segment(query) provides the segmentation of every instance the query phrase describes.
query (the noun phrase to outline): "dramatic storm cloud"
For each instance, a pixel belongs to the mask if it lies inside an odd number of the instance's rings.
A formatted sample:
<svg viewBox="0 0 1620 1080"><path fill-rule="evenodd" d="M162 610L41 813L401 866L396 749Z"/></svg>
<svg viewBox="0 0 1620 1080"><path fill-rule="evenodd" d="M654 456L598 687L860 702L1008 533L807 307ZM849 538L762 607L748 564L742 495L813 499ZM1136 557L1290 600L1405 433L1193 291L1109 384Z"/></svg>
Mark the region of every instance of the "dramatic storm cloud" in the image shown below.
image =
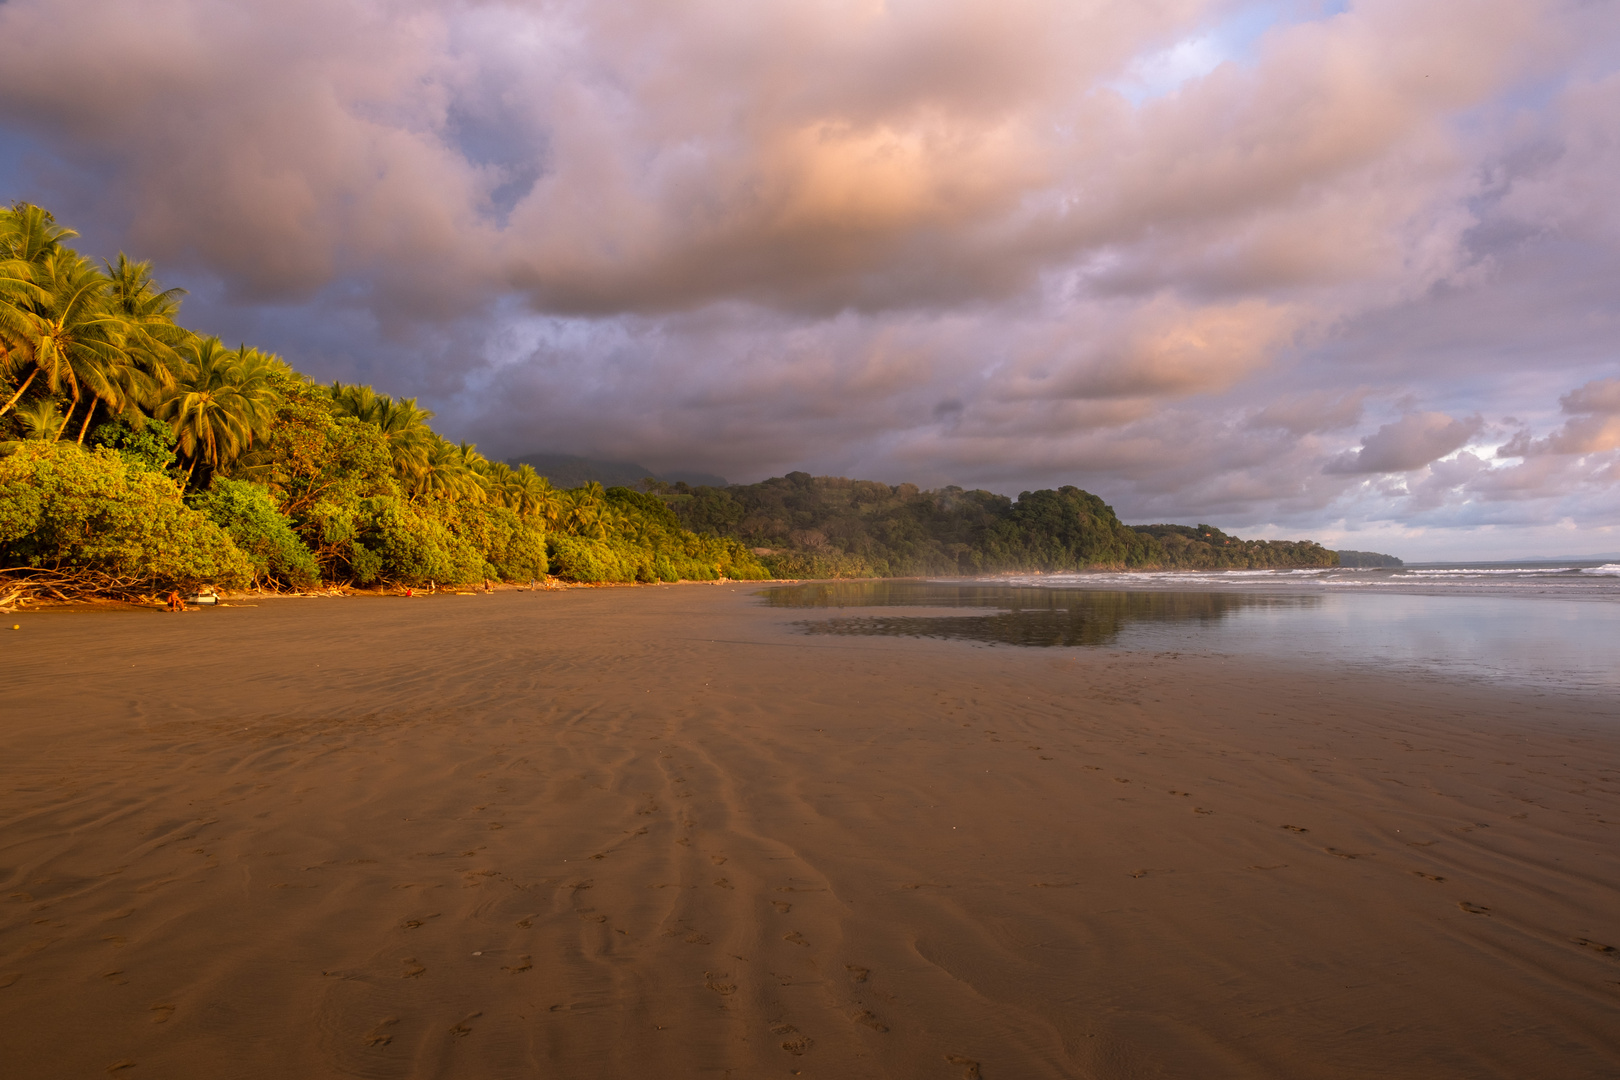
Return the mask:
<svg viewBox="0 0 1620 1080"><path fill-rule="evenodd" d="M1129 520L1192 520L1422 557L1620 550L1620 201L1620 15L1614 5L1563 0L1266 0L831 0L821 3L533 3L10 0L0 4L0 185L81 229L86 250L151 258L190 291L187 324L280 351L304 371L422 397L447 433L498 455L557 449L754 479L790 469L1005 490L1074 482L1104 495Z"/></svg>

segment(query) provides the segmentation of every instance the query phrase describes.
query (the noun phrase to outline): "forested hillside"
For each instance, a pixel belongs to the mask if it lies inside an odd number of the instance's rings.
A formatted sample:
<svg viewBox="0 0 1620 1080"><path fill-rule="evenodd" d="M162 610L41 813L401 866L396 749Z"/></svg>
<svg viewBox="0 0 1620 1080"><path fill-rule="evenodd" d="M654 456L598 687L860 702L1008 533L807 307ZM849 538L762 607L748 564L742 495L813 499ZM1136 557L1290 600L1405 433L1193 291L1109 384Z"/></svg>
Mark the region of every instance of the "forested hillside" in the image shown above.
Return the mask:
<svg viewBox="0 0 1620 1080"><path fill-rule="evenodd" d="M433 432L430 411L364 386L315 383L276 356L194 333L178 324L181 291L161 288L148 265L125 258L98 263L66 245L74 235L39 207L20 205L0 212L0 569L0 600L22 588L46 595L141 595L176 586L304 588L319 585L416 585L535 580L550 572L577 582L766 577L755 557L735 540L690 532L656 499L596 484L560 491L529 467L512 468Z"/></svg>
<svg viewBox="0 0 1620 1080"><path fill-rule="evenodd" d="M715 488L660 484L653 487L686 527L698 533L735 538L763 553L760 560L778 577L950 575L1024 571L1072 571L1093 568L1148 569L1215 569L1337 565L1336 554L1311 541L1243 541L1210 526L1125 526L1099 497L1073 487L1025 492L1015 500L986 491L950 487L934 490L794 472L755 484Z"/></svg>

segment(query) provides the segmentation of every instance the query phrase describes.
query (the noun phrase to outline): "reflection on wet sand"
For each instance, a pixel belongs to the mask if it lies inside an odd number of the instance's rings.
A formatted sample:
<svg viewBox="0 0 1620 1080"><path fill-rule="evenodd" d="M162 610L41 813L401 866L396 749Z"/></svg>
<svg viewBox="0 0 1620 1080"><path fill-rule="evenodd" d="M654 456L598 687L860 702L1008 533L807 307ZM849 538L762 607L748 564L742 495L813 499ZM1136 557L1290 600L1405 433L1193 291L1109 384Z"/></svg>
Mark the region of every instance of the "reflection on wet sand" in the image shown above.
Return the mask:
<svg viewBox="0 0 1620 1080"><path fill-rule="evenodd" d="M1260 607L1304 608L1318 606L1322 598L1311 595L1262 595L1212 592L1102 591L927 582L875 581L820 583L769 590L763 596L768 606L796 608L912 607L998 610L993 614L930 616L895 615L857 616L807 621L800 624L806 634L929 637L1037 647L1110 645L1132 623L1216 622L1238 611Z"/></svg>

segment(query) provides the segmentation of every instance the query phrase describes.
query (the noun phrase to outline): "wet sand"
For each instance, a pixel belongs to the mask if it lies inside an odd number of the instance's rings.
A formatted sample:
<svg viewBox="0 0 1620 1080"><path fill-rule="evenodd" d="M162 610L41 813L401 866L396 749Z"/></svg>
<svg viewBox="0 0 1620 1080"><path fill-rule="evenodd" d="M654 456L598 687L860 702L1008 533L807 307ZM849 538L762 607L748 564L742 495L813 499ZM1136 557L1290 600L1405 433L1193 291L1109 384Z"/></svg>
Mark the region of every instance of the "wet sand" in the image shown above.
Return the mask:
<svg viewBox="0 0 1620 1080"><path fill-rule="evenodd" d="M1023 650L952 641L802 637L790 625L806 613L761 608L748 587L677 587L461 596L284 600L186 615L58 611L7 618L0 771L0 1074L21 1077L939 1077L1614 1077L1620 1066L1620 713L1617 702L1407 676L1376 680L1280 662L1080 649Z"/></svg>

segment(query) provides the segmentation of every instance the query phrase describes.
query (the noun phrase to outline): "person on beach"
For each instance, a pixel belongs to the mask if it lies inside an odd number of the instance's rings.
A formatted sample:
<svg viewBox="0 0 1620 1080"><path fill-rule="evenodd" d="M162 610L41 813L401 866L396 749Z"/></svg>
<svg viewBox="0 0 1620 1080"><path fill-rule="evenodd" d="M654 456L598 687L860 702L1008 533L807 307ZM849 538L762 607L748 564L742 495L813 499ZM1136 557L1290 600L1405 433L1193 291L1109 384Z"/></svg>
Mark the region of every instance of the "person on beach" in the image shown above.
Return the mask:
<svg viewBox="0 0 1620 1080"><path fill-rule="evenodd" d="M172 590L167 599L167 610L171 613L183 611L185 607L182 599L177 590Z"/></svg>

